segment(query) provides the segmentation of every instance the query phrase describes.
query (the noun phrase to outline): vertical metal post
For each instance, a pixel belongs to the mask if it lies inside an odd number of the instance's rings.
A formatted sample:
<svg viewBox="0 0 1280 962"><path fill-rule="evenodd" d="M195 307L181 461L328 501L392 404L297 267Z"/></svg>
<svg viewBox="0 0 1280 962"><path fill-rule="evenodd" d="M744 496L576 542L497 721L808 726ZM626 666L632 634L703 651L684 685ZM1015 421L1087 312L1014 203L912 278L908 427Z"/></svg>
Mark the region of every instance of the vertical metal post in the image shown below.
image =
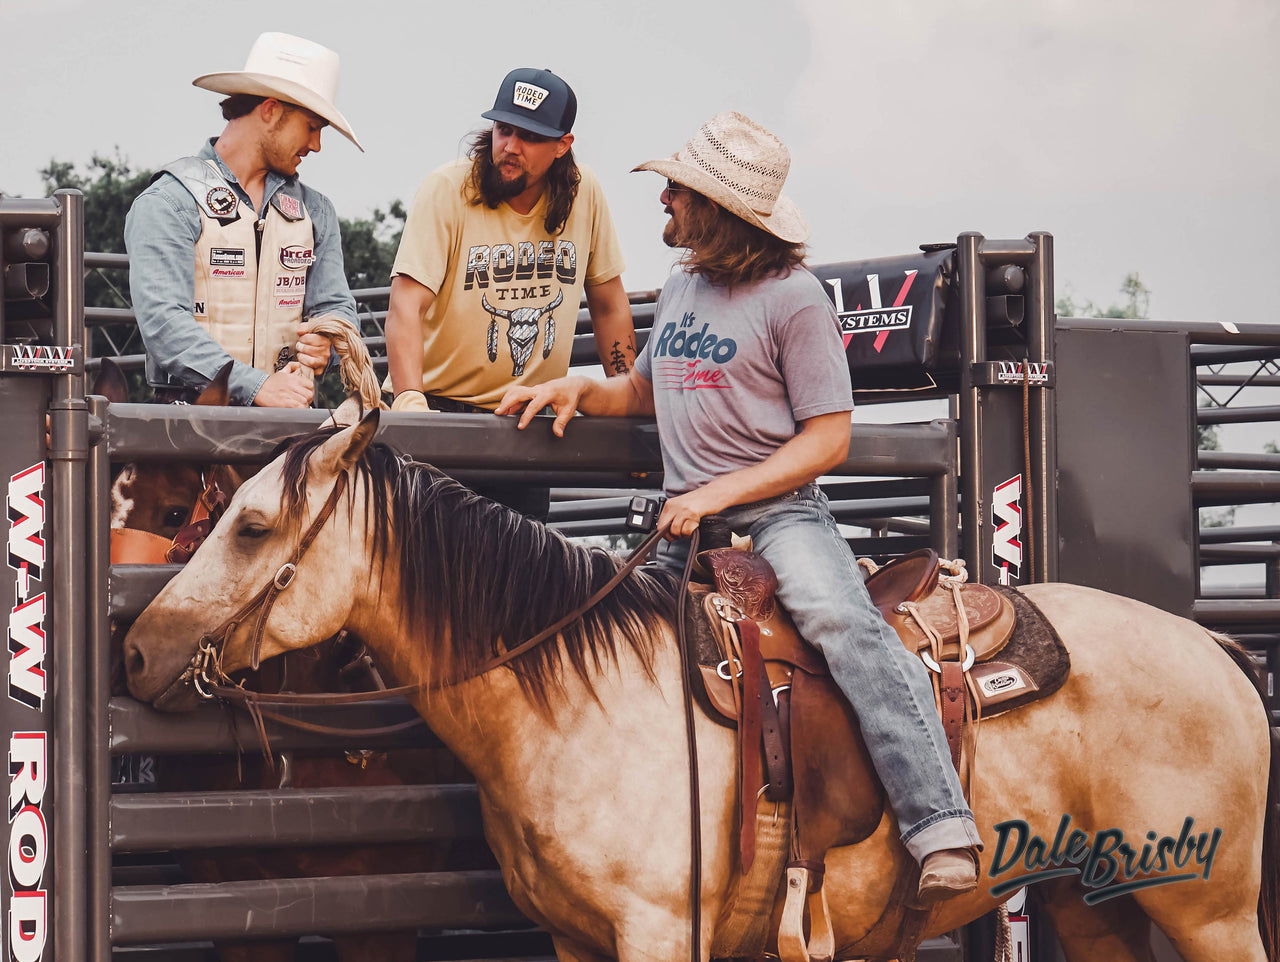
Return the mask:
<svg viewBox="0 0 1280 962"><path fill-rule="evenodd" d="M1058 581L1057 465L1056 406L1052 389L1044 388L1031 392L1030 429L1032 446L1032 478L1027 480L1035 492L1035 517L1031 519L1033 535L1032 546L1035 556L1034 569L1040 581ZM1056 316L1054 300L1053 239L1051 233L1040 231L1027 235L1034 248L1028 286L1029 299L1027 317L1029 359L1034 362L1054 362Z"/></svg>
<svg viewBox="0 0 1280 962"><path fill-rule="evenodd" d="M3 242L4 236L3 226L0 226L0 344L5 344L5 304L2 287L3 287L5 261L4 254L4 246Z"/></svg>
<svg viewBox="0 0 1280 962"><path fill-rule="evenodd" d="M948 432L949 463L946 470L930 478L930 535L933 549L943 558L952 559L959 557L959 541L960 521L958 511L958 478L956 444L957 440L956 421L952 419L934 422L945 425Z"/></svg>
<svg viewBox="0 0 1280 962"><path fill-rule="evenodd" d="M987 345L985 315L985 270L979 260L979 250L984 236L975 232L965 232L958 236L957 265L960 284L960 447L962 556L967 560L971 573L977 575L982 569L981 537L984 520L984 508L981 463L982 412L979 387L974 384L973 365L987 359Z"/></svg>
<svg viewBox="0 0 1280 962"><path fill-rule="evenodd" d="M58 885L53 902L54 958L71 962L86 957L86 917L87 877L86 824L87 694L85 620L85 474L88 436L83 373L55 374L50 405L52 489L52 529L58 534L53 557L54 582L58 588L53 603L52 685L54 716L54 796L57 808L53 828L54 877ZM55 344L84 346L83 264L83 197L79 191L63 190L54 194L62 209L54 247L56 276L54 326Z"/></svg>
<svg viewBox="0 0 1280 962"><path fill-rule="evenodd" d="M99 436L90 447L88 465L88 502L86 506L87 542L86 563L88 619L87 646L88 650L89 718L88 838L89 858L88 889L89 951L87 957L91 962L111 962L110 930L111 856L109 841L111 778L108 705L110 693L109 546L110 494L110 465L105 437ZM104 398L89 398L88 407L91 425L104 430L109 406Z"/></svg>

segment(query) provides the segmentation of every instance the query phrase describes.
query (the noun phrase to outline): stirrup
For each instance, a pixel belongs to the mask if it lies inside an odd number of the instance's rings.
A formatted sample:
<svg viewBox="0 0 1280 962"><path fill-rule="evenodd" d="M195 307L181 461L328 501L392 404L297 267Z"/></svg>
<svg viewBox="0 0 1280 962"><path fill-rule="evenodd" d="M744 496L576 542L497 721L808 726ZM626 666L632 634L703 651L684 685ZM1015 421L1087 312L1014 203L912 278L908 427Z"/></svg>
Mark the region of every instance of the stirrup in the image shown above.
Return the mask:
<svg viewBox="0 0 1280 962"><path fill-rule="evenodd" d="M782 962L832 962L835 946L824 886L811 893L810 886L813 875L810 869L793 864L786 869L786 895L778 932L778 954ZM806 903L809 909L811 936L807 943L804 937L804 914Z"/></svg>

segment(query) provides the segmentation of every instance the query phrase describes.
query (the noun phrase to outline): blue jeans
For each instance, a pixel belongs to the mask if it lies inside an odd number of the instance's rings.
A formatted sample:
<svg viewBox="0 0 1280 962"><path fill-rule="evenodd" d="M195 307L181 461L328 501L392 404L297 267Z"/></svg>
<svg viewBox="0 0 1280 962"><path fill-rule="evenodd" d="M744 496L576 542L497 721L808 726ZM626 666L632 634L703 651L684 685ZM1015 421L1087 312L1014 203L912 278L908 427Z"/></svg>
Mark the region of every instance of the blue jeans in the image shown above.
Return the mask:
<svg viewBox="0 0 1280 962"><path fill-rule="evenodd" d="M966 804L936 709L926 667L909 652L870 602L857 561L838 529L822 491L810 484L797 492L774 499L728 509L723 513L735 534L751 536L754 549L773 565L779 580L777 597L790 613L801 635L823 653L833 677L855 711L871 756L897 821L901 840L918 862L933 851L982 845L971 813ZM682 567L688 552L688 541L665 543L658 561L670 567Z"/></svg>

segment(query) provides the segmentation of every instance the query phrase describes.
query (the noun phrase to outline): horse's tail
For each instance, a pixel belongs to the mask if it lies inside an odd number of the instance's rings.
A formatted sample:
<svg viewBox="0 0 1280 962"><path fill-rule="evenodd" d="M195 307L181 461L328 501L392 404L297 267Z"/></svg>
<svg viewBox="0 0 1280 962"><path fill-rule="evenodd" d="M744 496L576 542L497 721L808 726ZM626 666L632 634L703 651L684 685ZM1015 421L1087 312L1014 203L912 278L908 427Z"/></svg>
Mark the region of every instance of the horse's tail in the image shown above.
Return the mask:
<svg viewBox="0 0 1280 962"><path fill-rule="evenodd" d="M1280 728L1270 727L1271 746L1263 832L1261 887L1258 906L1258 923L1268 962L1280 962L1280 813ZM1266 704L1266 692L1262 677L1253 662L1249 652L1232 638L1215 632L1208 632L1253 683L1267 711L1268 722L1270 726L1270 710Z"/></svg>

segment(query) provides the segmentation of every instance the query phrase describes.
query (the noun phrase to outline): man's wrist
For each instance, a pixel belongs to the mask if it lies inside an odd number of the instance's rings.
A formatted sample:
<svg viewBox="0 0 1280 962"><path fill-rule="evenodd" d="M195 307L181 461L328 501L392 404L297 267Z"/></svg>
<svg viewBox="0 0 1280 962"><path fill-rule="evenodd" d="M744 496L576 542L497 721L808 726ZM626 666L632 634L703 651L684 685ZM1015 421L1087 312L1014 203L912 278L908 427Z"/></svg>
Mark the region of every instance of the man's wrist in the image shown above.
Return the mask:
<svg viewBox="0 0 1280 962"><path fill-rule="evenodd" d="M233 368L229 383L229 391L233 400L246 406L253 406L256 402L257 395L267 380L268 375L251 367L237 363ZM242 381L240 374L240 368L248 368ZM238 396L244 399L239 401Z"/></svg>

